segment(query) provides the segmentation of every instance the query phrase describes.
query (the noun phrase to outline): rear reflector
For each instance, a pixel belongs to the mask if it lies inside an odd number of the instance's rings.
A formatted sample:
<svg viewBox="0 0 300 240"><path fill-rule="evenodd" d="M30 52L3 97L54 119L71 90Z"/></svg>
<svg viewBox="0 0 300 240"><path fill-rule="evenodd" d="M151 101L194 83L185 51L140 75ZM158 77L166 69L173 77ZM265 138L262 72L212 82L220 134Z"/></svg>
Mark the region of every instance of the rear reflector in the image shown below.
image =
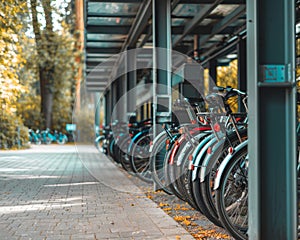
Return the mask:
<svg viewBox="0 0 300 240"><path fill-rule="evenodd" d="M211 154L212 152L212 148L210 146L207 150L207 154Z"/></svg>

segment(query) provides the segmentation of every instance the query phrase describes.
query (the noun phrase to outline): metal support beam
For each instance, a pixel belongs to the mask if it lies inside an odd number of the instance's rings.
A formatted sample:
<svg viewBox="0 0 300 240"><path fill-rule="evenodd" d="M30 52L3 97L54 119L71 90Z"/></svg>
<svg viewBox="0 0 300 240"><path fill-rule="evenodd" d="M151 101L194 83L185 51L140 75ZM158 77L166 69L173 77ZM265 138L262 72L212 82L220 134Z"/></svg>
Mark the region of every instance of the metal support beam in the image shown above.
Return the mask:
<svg viewBox="0 0 300 240"><path fill-rule="evenodd" d="M110 90L108 90L105 95L105 123L108 124L111 122L111 94Z"/></svg>
<svg viewBox="0 0 300 240"><path fill-rule="evenodd" d="M145 30L148 24L150 18L152 14L151 1L144 1L141 5L138 12L134 22L131 27L128 34L128 37L124 43L122 47L122 51L124 51L128 45L130 47L135 47L135 45L139 38L142 33L146 31Z"/></svg>
<svg viewBox="0 0 300 240"><path fill-rule="evenodd" d="M114 106L116 105L117 99L117 80L116 80L112 82L110 86L111 98L110 113L111 111L111 121L115 120L116 118L117 120L117 114L116 116L117 112L115 111L114 110Z"/></svg>
<svg viewBox="0 0 300 240"><path fill-rule="evenodd" d="M116 86L115 87L115 94L116 92L115 102L113 107L114 107L113 109L116 113L115 119L120 120L122 119L122 113L123 107L119 101L121 97L123 94L123 86L122 82L123 80L121 75L115 82Z"/></svg>
<svg viewBox="0 0 300 240"><path fill-rule="evenodd" d="M246 43L246 39L241 39L238 44L237 46L238 58L238 89L245 92L247 91L247 66ZM244 113L245 109L243 105L242 102L239 102L239 111Z"/></svg>
<svg viewBox="0 0 300 240"><path fill-rule="evenodd" d="M171 90L170 92L171 84L171 0L152 0L153 12L153 16L152 20L153 24L153 47L154 45L153 54L154 61L153 68L153 79L154 87L153 85L154 97L153 101L154 109L154 118L158 121L166 121L171 119ZM160 84L161 86L159 87L155 84ZM160 87L163 85L167 87ZM156 131L154 128L154 134Z"/></svg>
<svg viewBox="0 0 300 240"><path fill-rule="evenodd" d="M100 96L99 92L97 92L92 95L94 95L95 109L95 132L98 132L99 131L100 123L100 113L102 102L102 100L100 100Z"/></svg>
<svg viewBox="0 0 300 240"><path fill-rule="evenodd" d="M127 112L130 116L136 109L136 91L132 90L135 88L137 81L136 64L136 52L134 51L130 51L131 48L128 47L127 49L126 60L126 72L127 92Z"/></svg>
<svg viewBox="0 0 300 240"><path fill-rule="evenodd" d="M245 5L241 5L243 6L240 6L231 13L217 23L213 25L213 26L212 30L210 34L202 37L200 37L200 46L204 44L206 42L212 37L216 34L219 33L227 27L233 22L237 20L240 16L244 15L245 13L246 6Z"/></svg>
<svg viewBox="0 0 300 240"><path fill-rule="evenodd" d="M144 0L86 0L89 2L98 2L113 3L140 3Z"/></svg>
<svg viewBox="0 0 300 240"><path fill-rule="evenodd" d="M103 34L128 34L128 33L130 29L130 25L114 26L116 25L108 25L94 24L87 22L86 30L88 34L98 34L96 33Z"/></svg>
<svg viewBox="0 0 300 240"><path fill-rule="evenodd" d="M266 240L264 239L280 240L284 239L291 240L297 239L297 201L296 174L296 123L295 67L295 36L294 32L295 26L295 1L285 0L253 0L247 2L247 73L249 96L248 102L249 106L249 129L248 133L250 142L248 147L249 157L249 239Z"/></svg>
<svg viewBox="0 0 300 240"><path fill-rule="evenodd" d="M179 3L182 4L211 4L215 1L213 0L179 0ZM246 4L246 0L223 0L221 4Z"/></svg>
<svg viewBox="0 0 300 240"><path fill-rule="evenodd" d="M115 39L117 40L111 39L89 39L88 37L87 42L90 43L123 43L124 41L120 39Z"/></svg>
<svg viewBox="0 0 300 240"><path fill-rule="evenodd" d="M115 54L119 53L121 49L117 47L111 47L107 48L99 47L86 47L86 53L101 53L99 54L104 53L104 54L108 53L111 54Z"/></svg>
<svg viewBox="0 0 300 240"><path fill-rule="evenodd" d="M87 15L87 17L91 17L108 18L132 18L136 17L136 14L132 13L104 13L92 12L88 12Z"/></svg>
<svg viewBox="0 0 300 240"><path fill-rule="evenodd" d="M215 59L211 59L209 62L209 76L212 80L213 81L209 81L209 91L212 91L213 90L213 86L212 82L213 83L217 84L217 60Z"/></svg>
<svg viewBox="0 0 300 240"><path fill-rule="evenodd" d="M185 26L185 28L183 34L180 36L175 37L173 41L173 46L175 46L188 34L206 17L218 6L218 4L222 2L222 0L215 0L210 4L203 6L199 13L196 14L194 18L189 21Z"/></svg>

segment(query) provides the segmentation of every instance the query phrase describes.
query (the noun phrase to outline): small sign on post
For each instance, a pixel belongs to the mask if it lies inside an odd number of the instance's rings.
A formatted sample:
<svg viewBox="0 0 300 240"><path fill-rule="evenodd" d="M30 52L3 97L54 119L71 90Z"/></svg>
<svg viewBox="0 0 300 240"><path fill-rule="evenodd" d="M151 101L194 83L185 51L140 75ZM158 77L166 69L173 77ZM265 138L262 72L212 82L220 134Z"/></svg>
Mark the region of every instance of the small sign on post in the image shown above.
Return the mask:
<svg viewBox="0 0 300 240"><path fill-rule="evenodd" d="M69 131L76 131L76 124L66 124L66 130Z"/></svg>

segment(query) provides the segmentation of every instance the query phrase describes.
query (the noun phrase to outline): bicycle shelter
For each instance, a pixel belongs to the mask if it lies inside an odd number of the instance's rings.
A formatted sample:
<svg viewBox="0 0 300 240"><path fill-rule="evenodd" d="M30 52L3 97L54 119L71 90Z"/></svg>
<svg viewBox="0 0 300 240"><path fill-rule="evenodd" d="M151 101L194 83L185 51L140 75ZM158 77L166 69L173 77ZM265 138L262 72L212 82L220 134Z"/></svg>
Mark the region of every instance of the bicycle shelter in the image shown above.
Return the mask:
<svg viewBox="0 0 300 240"><path fill-rule="evenodd" d="M94 93L96 101L101 97L101 106L105 111L103 123L109 124L113 118L125 121L135 113L139 119L144 119L152 117L162 123L171 120L172 87L181 86L179 82L173 85L174 77L171 73L173 64L182 69L184 61L172 58L172 49L198 61L206 69L213 80L217 81L217 68L228 64L233 59L238 59L238 89L247 90L249 95L249 156L250 162L249 185L249 239L297 239L298 217L297 213L296 134L296 60L295 47L297 28L296 23L300 22L299 1L281 0L250 1L240 0L84 0L83 4L84 14L85 84L87 90ZM97 109L96 125L100 125L99 109ZM157 52L152 48L162 48L167 50ZM149 84L153 88L137 88ZM182 95L189 95L186 90L181 90ZM156 65L164 66L157 70ZM126 98L121 98L129 92Z"/></svg>

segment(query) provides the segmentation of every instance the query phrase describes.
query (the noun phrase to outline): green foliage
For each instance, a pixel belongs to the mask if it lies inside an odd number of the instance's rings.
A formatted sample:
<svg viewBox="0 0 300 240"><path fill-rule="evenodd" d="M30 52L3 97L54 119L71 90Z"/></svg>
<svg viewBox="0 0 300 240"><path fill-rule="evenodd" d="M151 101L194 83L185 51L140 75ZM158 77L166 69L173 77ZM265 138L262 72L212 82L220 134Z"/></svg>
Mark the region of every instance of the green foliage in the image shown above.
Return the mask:
<svg viewBox="0 0 300 240"><path fill-rule="evenodd" d="M22 31L23 23L21 18L25 14L26 8L26 2L15 0L0 1L0 79L0 104L1 108L0 119L0 148L15 148L18 144L18 133L17 128L21 129L19 141L24 147L28 141L28 131L24 126L22 121L16 113L18 99L25 90L24 86L20 83L19 74L19 70L26 62L21 53L22 51L20 41L24 36L24 32Z"/></svg>
<svg viewBox="0 0 300 240"><path fill-rule="evenodd" d="M57 35L55 40L59 43L56 53L55 61L54 84L54 99L52 121L52 128L62 131L65 129L66 124L72 122L72 107L74 100L74 90L76 75L78 71L78 65L75 61L75 57L79 54L75 49L75 40L73 36L69 33L68 29L64 24L65 28Z"/></svg>
<svg viewBox="0 0 300 240"><path fill-rule="evenodd" d="M0 116L1 121L0 122L0 130L1 128L0 137L0 149L5 149L10 148L8 149L18 148L18 141L20 141L20 146L23 148L28 146L28 128L24 127L24 126L21 119L14 114L6 111L3 111ZM18 136L18 127L19 129L20 134Z"/></svg>
<svg viewBox="0 0 300 240"><path fill-rule="evenodd" d="M35 129L42 129L46 126L41 113L41 89L40 78L41 74L40 69L49 71L47 82L53 95L52 128L61 131L65 129L65 125L72 122L72 108L74 100L75 82L78 67L75 60L80 55L75 46L76 40L68 26L63 21L62 17L60 21L61 29L57 30L52 28L53 14L57 14L58 11L49 0L41 0L37 1L38 11L43 7L44 13L37 12L39 19L46 16L46 27L38 21L36 26L40 34L38 43L31 37L24 35L28 28L29 16L29 12L27 7L29 2L21 0L8 0L0 2L0 104L1 108L0 119L0 148L11 148L16 147L18 134L17 129L19 127L21 135L20 140L24 144L28 142L28 129L24 127L23 123L28 127Z"/></svg>
<svg viewBox="0 0 300 240"><path fill-rule="evenodd" d="M28 94L23 94L21 98L19 100L17 107L17 111L20 116L22 116L23 121L25 126L29 128L36 129L42 129L43 123L43 119L41 118L40 109L40 96L33 94Z"/></svg>
<svg viewBox="0 0 300 240"><path fill-rule="evenodd" d="M76 64L75 58L81 55L75 45L76 41L75 37L71 34L70 26L61 21L59 24L62 29L53 31L46 28L39 23L37 25L40 38L37 45L36 39L28 38L24 38L22 42L22 55L26 62L19 73L20 81L26 88L22 93L17 106L18 112L23 118L25 125L31 128L37 129L41 129L45 128L45 121L41 113L41 100L42 91L41 87L40 70L52 72L48 76L47 82L49 83L47 87L53 95L53 103L51 120L52 124L49 128L61 131L65 131L65 125L72 122L72 108L74 100L75 80L78 69L78 64ZM52 12L57 13L58 10L53 7L49 8ZM38 3L41 8L43 0L36 3Z"/></svg>

